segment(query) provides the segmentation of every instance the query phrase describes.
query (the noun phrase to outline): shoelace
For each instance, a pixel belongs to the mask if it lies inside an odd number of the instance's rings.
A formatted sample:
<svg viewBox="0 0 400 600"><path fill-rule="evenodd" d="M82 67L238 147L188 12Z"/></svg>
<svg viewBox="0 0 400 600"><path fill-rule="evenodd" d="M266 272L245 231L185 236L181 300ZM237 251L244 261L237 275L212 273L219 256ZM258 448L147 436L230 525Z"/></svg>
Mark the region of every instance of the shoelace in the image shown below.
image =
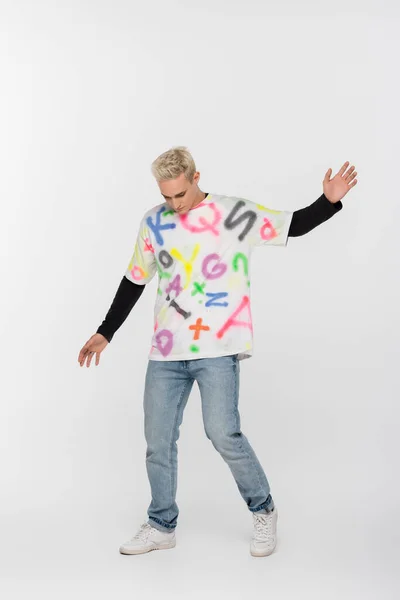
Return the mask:
<svg viewBox="0 0 400 600"><path fill-rule="evenodd" d="M144 542L146 542L152 529L153 529L149 523L143 523L140 528L138 532L130 539L134 540L138 539Z"/></svg>
<svg viewBox="0 0 400 600"><path fill-rule="evenodd" d="M272 514L267 514L263 513L258 515L254 513L255 540L259 541L267 541L272 534Z"/></svg>

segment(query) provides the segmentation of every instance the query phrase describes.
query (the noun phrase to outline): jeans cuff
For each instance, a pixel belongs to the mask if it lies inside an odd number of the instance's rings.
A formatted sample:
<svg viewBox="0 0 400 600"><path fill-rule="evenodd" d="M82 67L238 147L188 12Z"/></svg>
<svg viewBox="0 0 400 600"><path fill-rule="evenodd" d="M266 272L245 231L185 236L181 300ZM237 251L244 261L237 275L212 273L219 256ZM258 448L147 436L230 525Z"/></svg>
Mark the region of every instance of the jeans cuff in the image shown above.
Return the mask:
<svg viewBox="0 0 400 600"><path fill-rule="evenodd" d="M158 530L162 532L170 533L175 530L175 526L165 527L154 518L150 517L147 522L153 527Z"/></svg>
<svg viewBox="0 0 400 600"><path fill-rule="evenodd" d="M251 512L255 513L260 511L268 513L273 511L275 507L274 502L271 496L269 496L266 501L255 509L250 509Z"/></svg>

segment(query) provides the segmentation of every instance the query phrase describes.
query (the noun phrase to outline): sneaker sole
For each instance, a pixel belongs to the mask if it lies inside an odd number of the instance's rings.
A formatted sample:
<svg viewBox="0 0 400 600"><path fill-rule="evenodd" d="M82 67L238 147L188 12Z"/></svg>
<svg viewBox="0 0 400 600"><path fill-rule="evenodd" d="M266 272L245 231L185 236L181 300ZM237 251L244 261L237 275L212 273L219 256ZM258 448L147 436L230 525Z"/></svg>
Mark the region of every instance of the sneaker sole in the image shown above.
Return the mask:
<svg viewBox="0 0 400 600"><path fill-rule="evenodd" d="M275 548L274 546L274 548L266 552L265 551L261 551L259 552L251 550L250 552L252 556L257 557L261 557L268 556L274 552Z"/></svg>
<svg viewBox="0 0 400 600"><path fill-rule="evenodd" d="M176 545L176 540L174 540L174 541L167 544L154 546L144 549L133 549L131 550L126 548L120 547L119 551L121 554L132 555L136 555L150 552L154 550L161 550L174 548Z"/></svg>

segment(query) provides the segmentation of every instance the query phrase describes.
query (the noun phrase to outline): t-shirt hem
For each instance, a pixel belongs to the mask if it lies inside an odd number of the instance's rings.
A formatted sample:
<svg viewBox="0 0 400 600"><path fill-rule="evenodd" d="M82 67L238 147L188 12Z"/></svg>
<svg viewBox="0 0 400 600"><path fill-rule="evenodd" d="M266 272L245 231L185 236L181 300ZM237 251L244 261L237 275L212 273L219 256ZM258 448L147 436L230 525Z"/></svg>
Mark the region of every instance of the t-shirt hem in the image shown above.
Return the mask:
<svg viewBox="0 0 400 600"><path fill-rule="evenodd" d="M239 354L239 359L250 358L253 353L253 348L247 349L249 348L243 349L244 348L237 350L229 350L219 353L221 354L212 353L197 355L196 356L193 352L182 355L175 356L169 355L166 357L158 355L153 355L151 352L148 356L149 360L164 361L171 361L188 360L204 358L210 358L233 355L234 354Z"/></svg>

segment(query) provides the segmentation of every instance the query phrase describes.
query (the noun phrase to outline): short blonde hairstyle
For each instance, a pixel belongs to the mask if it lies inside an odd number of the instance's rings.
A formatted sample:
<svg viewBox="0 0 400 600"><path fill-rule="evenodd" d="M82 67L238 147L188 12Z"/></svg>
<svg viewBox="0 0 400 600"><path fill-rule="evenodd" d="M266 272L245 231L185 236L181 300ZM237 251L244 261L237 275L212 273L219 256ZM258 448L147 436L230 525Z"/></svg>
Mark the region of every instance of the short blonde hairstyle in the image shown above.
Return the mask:
<svg viewBox="0 0 400 600"><path fill-rule="evenodd" d="M196 172L196 166L193 157L187 148L183 146L176 146L161 154L151 165L151 172L157 181L169 180L179 177L183 172L190 183L192 183L194 175Z"/></svg>

